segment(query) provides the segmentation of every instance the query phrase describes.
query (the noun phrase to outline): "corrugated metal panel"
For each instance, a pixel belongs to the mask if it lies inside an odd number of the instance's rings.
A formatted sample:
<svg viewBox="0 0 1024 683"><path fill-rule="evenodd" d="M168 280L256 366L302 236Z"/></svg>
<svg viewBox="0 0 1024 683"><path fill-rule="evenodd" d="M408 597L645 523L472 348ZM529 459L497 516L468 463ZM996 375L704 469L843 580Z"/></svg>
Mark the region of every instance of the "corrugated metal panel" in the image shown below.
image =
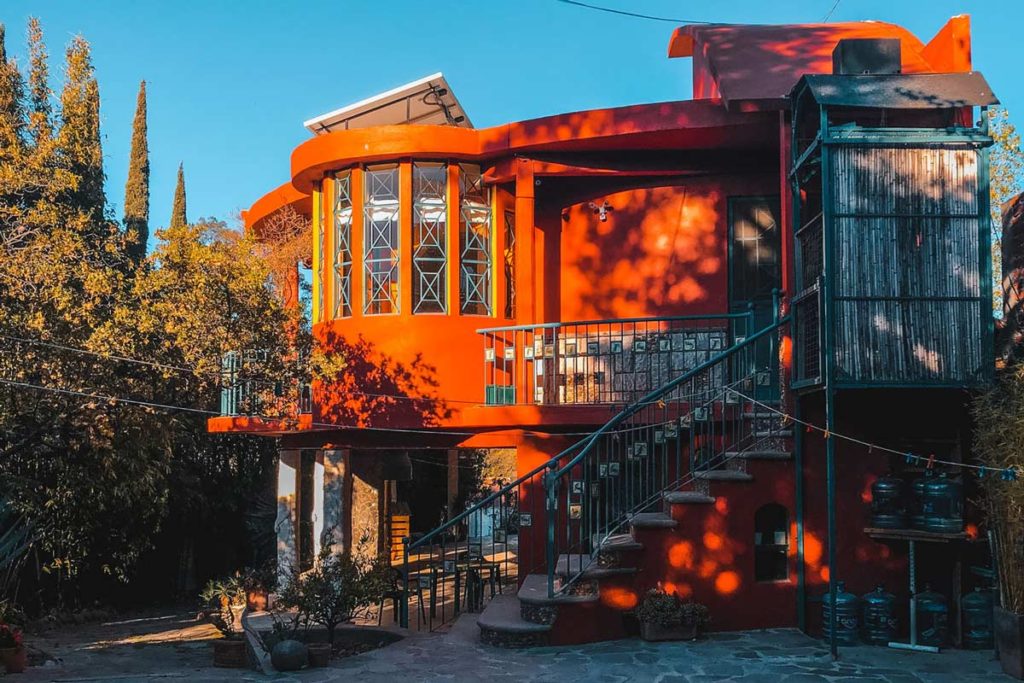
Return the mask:
<svg viewBox="0 0 1024 683"><path fill-rule="evenodd" d="M898 109L933 109L969 106L988 106L1000 103L980 71L963 73L929 74L867 75L807 75L805 79L812 95L819 104L829 106L845 106Z"/></svg>
<svg viewBox="0 0 1024 683"><path fill-rule="evenodd" d="M974 149L871 148L843 147L834 149L832 157L833 221L835 258L834 281L836 332L836 365L838 378L869 382L974 382L985 357L981 350L983 305L979 254L978 155Z"/></svg>

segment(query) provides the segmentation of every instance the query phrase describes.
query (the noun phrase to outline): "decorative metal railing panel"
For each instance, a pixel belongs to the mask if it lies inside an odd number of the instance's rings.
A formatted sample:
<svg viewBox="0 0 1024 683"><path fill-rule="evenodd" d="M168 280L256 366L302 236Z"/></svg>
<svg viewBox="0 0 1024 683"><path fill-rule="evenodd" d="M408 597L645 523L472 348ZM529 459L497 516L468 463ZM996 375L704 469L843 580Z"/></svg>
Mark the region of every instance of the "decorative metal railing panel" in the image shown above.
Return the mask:
<svg viewBox="0 0 1024 683"><path fill-rule="evenodd" d="M573 322L491 328L477 330L483 336L485 400L489 405L525 404L530 403L548 405L626 404L706 361L745 336L751 328L752 311L743 313ZM705 377L709 387L721 387L727 380L727 368L723 367Z"/></svg>
<svg viewBox="0 0 1024 683"><path fill-rule="evenodd" d="M229 351L222 356L221 373L221 391L220 416L255 416L275 418L312 412L311 387L309 383L295 380L288 382L270 381L260 377L260 368L269 361L268 351L259 349L250 349L241 351ZM303 360L298 360L300 367L304 365Z"/></svg>

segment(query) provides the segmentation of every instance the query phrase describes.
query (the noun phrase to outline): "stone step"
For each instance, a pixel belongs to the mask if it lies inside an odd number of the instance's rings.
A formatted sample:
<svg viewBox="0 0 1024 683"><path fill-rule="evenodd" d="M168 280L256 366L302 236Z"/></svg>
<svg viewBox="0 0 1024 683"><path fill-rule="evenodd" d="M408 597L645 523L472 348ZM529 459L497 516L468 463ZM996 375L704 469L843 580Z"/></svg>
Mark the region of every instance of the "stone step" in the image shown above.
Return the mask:
<svg viewBox="0 0 1024 683"><path fill-rule="evenodd" d="M636 567L621 566L615 567L601 566L597 560L592 562L590 554L561 554L556 564L555 574L560 577L576 577L582 569L582 580L589 580L636 573Z"/></svg>
<svg viewBox="0 0 1024 683"><path fill-rule="evenodd" d="M658 528L672 528L676 527L678 523L667 514L659 512L650 512L648 513L639 513L632 516L629 521L631 528L639 528L643 529Z"/></svg>
<svg viewBox="0 0 1024 683"><path fill-rule="evenodd" d="M520 611L521 606L518 596L508 595L499 595L491 599L477 619L481 642L495 647L520 648L543 646L549 643L551 624L540 624L524 620Z"/></svg>
<svg viewBox="0 0 1024 683"><path fill-rule="evenodd" d="M784 429L768 430L756 430L751 433L751 436L755 438L793 438L793 431L789 428Z"/></svg>
<svg viewBox="0 0 1024 683"><path fill-rule="evenodd" d="M675 491L664 493L664 500L670 504L710 504L715 502L716 498L697 491Z"/></svg>
<svg viewBox="0 0 1024 683"><path fill-rule="evenodd" d="M693 478L711 481L726 481L747 482L753 480L753 476L748 473L736 470L720 469L715 469L711 470L702 470L693 473Z"/></svg>
<svg viewBox="0 0 1024 683"><path fill-rule="evenodd" d="M599 552L601 553L620 552L637 551L643 549L643 544L637 541L628 533L612 535L600 542Z"/></svg>
<svg viewBox="0 0 1024 683"><path fill-rule="evenodd" d="M790 460L793 456L792 452L779 450L763 449L751 449L751 450L740 452L726 452L725 455L727 459L735 458L749 460Z"/></svg>
<svg viewBox="0 0 1024 683"><path fill-rule="evenodd" d="M558 594L549 598L548 591L547 576L543 574L530 574L525 579L518 592L518 598L520 603L539 606L556 606L562 604L572 604L596 602L600 597L596 594Z"/></svg>

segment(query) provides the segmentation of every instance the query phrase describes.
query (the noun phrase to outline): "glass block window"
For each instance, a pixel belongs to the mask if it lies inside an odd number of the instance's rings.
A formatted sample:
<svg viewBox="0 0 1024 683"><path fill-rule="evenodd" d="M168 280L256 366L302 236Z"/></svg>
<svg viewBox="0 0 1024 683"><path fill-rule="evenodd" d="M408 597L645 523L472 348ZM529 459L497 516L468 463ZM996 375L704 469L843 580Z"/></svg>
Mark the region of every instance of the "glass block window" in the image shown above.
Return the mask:
<svg viewBox="0 0 1024 683"><path fill-rule="evenodd" d="M353 216L353 202L351 194L351 173L346 171L335 176L334 225L334 242L335 246L334 273L335 282L334 291L334 318L352 316L351 295L351 279L353 263L351 243Z"/></svg>
<svg viewBox="0 0 1024 683"><path fill-rule="evenodd" d="M471 315L491 315L491 220L488 189L484 187L482 175L478 166L462 164L460 168L460 313Z"/></svg>
<svg viewBox="0 0 1024 683"><path fill-rule="evenodd" d="M505 317L511 319L515 318L516 311L515 302L515 213L511 210L504 210L504 235L505 239L504 256L505 296Z"/></svg>
<svg viewBox="0 0 1024 683"><path fill-rule="evenodd" d="M413 163L412 245L412 297L413 313L447 313L447 202L446 198L447 178L447 165L443 163Z"/></svg>
<svg viewBox="0 0 1024 683"><path fill-rule="evenodd" d="M364 221L363 244L364 282L364 314L393 314L398 312L399 306L399 173L397 165L367 167L364 176Z"/></svg>

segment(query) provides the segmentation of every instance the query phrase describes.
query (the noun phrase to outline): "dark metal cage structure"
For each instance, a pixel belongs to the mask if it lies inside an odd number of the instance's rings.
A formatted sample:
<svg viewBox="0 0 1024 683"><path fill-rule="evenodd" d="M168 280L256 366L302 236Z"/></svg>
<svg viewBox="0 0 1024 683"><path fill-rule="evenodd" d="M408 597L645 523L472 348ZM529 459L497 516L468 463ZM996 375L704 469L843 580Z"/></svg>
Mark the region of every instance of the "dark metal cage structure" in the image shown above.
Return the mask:
<svg viewBox="0 0 1024 683"><path fill-rule="evenodd" d="M993 326L987 148L990 144L984 107L996 101L979 73L858 76L813 75L802 78L792 94L792 184L796 266L794 388L923 387L977 387L991 380ZM981 107L980 122L974 123L975 104Z"/></svg>

